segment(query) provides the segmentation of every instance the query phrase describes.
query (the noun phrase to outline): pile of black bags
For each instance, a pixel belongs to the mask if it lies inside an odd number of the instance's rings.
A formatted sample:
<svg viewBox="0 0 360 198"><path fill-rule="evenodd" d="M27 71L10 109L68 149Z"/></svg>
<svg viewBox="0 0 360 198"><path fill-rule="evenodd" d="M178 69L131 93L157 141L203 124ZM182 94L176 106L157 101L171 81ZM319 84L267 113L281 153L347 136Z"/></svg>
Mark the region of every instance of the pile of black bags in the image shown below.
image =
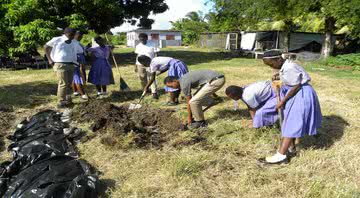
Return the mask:
<svg viewBox="0 0 360 198"><path fill-rule="evenodd" d="M62 114L51 110L46 110L35 115L29 120L23 121L18 127L14 134L8 138L13 142L7 149L13 153L13 161L0 163L0 197L20 197L29 198L33 197L74 198L88 198L97 197L100 184L95 170L89 164L82 160L78 159L78 155L72 143L79 135L79 130L70 128L68 123L69 119L69 115Z"/></svg>

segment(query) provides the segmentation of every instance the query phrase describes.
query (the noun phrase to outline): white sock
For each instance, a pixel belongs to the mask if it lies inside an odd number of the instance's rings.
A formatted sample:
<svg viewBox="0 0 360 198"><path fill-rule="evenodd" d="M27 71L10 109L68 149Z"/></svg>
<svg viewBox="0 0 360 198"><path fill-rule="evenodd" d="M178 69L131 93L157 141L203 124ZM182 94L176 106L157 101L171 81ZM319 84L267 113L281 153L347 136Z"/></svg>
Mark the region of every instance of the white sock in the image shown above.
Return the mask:
<svg viewBox="0 0 360 198"><path fill-rule="evenodd" d="M277 152L276 154L270 157L266 157L266 161L272 163L274 163L279 162L285 159L286 159L286 155L280 154L282 153Z"/></svg>

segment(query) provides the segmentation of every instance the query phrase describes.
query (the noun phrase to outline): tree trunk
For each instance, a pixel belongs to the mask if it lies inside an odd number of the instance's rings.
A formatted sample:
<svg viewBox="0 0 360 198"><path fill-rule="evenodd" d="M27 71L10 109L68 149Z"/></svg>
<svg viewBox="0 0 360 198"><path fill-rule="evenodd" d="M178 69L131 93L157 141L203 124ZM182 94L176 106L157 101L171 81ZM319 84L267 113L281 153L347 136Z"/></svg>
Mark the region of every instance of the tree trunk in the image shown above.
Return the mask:
<svg viewBox="0 0 360 198"><path fill-rule="evenodd" d="M284 52L288 52L289 51L290 41L290 31L285 31L284 34L285 38L284 36Z"/></svg>
<svg viewBox="0 0 360 198"><path fill-rule="evenodd" d="M332 55L334 47L333 36L333 32L335 28L335 24L336 20L332 17L326 17L325 20L325 37L322 49L322 56L323 58L327 58Z"/></svg>

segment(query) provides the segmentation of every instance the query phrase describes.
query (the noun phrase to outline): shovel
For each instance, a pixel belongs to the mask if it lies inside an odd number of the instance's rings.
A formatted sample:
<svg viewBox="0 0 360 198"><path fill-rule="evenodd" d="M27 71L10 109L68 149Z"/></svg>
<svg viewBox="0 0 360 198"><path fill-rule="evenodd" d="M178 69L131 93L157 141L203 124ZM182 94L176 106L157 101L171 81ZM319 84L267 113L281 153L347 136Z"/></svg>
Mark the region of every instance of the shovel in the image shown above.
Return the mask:
<svg viewBox="0 0 360 198"><path fill-rule="evenodd" d="M146 93L146 91L144 91L141 96L138 102L134 104L135 103L131 103L129 107L129 110L139 109L143 106L140 104L144 97L145 97Z"/></svg>

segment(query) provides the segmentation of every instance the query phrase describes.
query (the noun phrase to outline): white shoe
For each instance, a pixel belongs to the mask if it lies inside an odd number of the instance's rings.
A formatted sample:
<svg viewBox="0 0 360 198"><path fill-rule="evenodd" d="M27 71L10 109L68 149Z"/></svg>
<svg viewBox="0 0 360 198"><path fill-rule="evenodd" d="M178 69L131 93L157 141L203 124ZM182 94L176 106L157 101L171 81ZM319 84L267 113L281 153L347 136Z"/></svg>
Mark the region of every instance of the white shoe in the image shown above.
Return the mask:
<svg viewBox="0 0 360 198"><path fill-rule="evenodd" d="M89 99L87 95L85 95L87 94L83 95L82 94L81 99L86 100L88 100Z"/></svg>
<svg viewBox="0 0 360 198"><path fill-rule="evenodd" d="M107 98L108 97L108 93L107 92L103 92L102 94L103 98Z"/></svg>
<svg viewBox="0 0 360 198"><path fill-rule="evenodd" d="M74 92L73 94L74 96L78 96L81 95L77 92Z"/></svg>
<svg viewBox="0 0 360 198"><path fill-rule="evenodd" d="M270 157L267 157L265 158L266 162L271 163L279 163L283 161L287 158L287 156L282 154L278 152L276 154Z"/></svg>

